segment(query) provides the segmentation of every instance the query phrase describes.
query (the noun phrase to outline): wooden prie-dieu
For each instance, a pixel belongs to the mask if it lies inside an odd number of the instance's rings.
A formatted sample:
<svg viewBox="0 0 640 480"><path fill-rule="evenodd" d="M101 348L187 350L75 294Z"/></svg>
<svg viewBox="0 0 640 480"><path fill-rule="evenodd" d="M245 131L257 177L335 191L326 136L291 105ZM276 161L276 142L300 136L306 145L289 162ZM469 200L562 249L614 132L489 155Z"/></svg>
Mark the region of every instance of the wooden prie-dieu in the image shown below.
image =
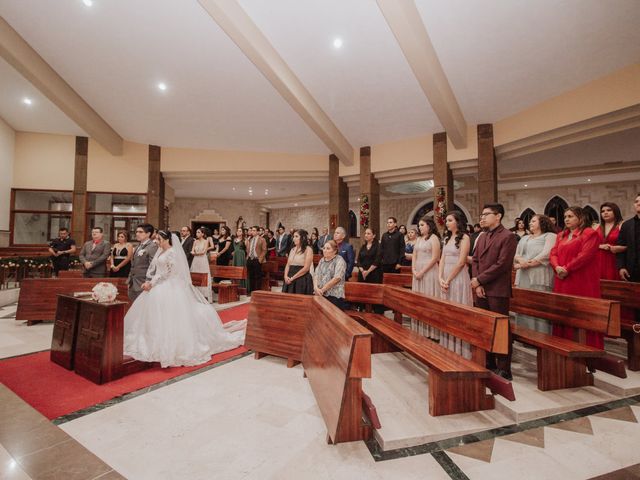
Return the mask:
<svg viewBox="0 0 640 480"><path fill-rule="evenodd" d="M88 299L78 298L68 295L58 295L57 308L51 347L50 360L66 368L74 370L78 374L98 384L103 384L149 367L150 363L136 361L123 355L124 319L127 303L119 301L101 303Z"/></svg>
<svg viewBox="0 0 640 480"><path fill-rule="evenodd" d="M620 302L622 308L621 315L621 335L627 342L627 368L632 371L640 371L640 283L623 281L601 280L601 298Z"/></svg>

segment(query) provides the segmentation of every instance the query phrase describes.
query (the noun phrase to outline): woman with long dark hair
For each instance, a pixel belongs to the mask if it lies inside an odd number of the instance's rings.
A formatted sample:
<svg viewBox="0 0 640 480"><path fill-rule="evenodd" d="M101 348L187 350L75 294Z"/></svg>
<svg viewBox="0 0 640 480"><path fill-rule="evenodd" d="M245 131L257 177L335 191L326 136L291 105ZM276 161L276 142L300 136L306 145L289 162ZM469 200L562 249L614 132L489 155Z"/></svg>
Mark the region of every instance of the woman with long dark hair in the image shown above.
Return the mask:
<svg viewBox="0 0 640 480"><path fill-rule="evenodd" d="M207 286L203 287L197 287L202 295L211 302L212 300L211 280L209 262L207 255L208 248L210 247L210 236L208 239L206 230L203 226L195 230L196 232L195 239L193 243L191 254L193 255L193 260L191 266L190 271L196 273L203 273L207 274Z"/></svg>
<svg viewBox="0 0 640 480"><path fill-rule="evenodd" d="M441 241L439 232L432 217L424 216L418 221L418 228L420 235L416 240L412 254L412 290L432 297L441 298L441 293L438 264L441 254ZM412 328L419 333L435 340L439 340L440 336L439 330L416 321L412 317L411 324Z"/></svg>
<svg viewBox="0 0 640 480"><path fill-rule="evenodd" d="M600 207L600 225L598 229L599 239L599 249L600 279L619 280L618 270L616 267L616 254L625 251L625 247L618 246L617 243L620 232L620 227L623 221L622 215L619 206L612 202L605 202Z"/></svg>
<svg viewBox="0 0 640 480"><path fill-rule="evenodd" d="M218 247L218 251L216 259L216 264L228 266L232 258L233 248L231 235L231 231L229 227L225 225L221 227L221 234L219 238Z"/></svg>
<svg viewBox="0 0 640 480"><path fill-rule="evenodd" d="M582 208L577 206L571 206L564 211L565 229L557 235L556 243L550 254L550 263L555 273L553 292L587 297L600 298L600 267L598 259L598 249L600 238L597 232L591 228L589 219ZM604 340L602 334L587 330L586 341L588 345L604 349ZM553 330L554 335L570 339L574 339L574 328L554 325Z"/></svg>
<svg viewBox="0 0 640 480"><path fill-rule="evenodd" d="M313 294L313 280L310 272L313 262L313 252L309 243L308 232L302 228L292 233L293 245L289 253L284 272L284 282L282 290L283 293L293 293L311 295Z"/></svg>
<svg viewBox="0 0 640 480"><path fill-rule="evenodd" d="M439 270L439 279L442 298L465 305L473 306L473 301L468 268L466 268L467 257L470 250L470 239L466 233L466 223L460 211L453 211L447 214L445 221L446 230ZM441 334L440 343L466 358L470 358L470 345L450 335Z"/></svg>

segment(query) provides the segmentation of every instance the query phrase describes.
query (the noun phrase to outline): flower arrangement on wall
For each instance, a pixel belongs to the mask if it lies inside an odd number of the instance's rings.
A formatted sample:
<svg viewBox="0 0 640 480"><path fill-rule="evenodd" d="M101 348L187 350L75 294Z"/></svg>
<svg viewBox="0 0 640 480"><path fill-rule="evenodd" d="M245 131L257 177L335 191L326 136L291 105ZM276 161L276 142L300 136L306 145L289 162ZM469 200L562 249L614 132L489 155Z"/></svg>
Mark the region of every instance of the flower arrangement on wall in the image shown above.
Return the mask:
<svg viewBox="0 0 640 480"><path fill-rule="evenodd" d="M437 226L444 226L447 213L446 204L446 191L445 187L438 187L436 191L436 199L434 207L434 216Z"/></svg>
<svg viewBox="0 0 640 480"><path fill-rule="evenodd" d="M360 213L360 224L363 230L369 227L370 215L370 209L368 196L366 194L361 196Z"/></svg>

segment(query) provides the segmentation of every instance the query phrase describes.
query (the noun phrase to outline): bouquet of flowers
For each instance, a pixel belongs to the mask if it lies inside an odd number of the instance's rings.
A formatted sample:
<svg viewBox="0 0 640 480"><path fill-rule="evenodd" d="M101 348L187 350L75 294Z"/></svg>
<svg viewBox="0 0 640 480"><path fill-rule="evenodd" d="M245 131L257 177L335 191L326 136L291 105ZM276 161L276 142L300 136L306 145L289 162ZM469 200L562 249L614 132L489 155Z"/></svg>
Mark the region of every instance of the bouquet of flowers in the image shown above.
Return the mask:
<svg viewBox="0 0 640 480"><path fill-rule="evenodd" d="M97 301L99 303L107 303L112 302L117 298L118 292L116 286L111 283L101 282L93 287L91 296L93 300Z"/></svg>
<svg viewBox="0 0 640 480"><path fill-rule="evenodd" d="M434 211L434 215L436 222L438 226L444 226L447 213L446 208L446 193L444 187L438 187L436 194L436 199Z"/></svg>

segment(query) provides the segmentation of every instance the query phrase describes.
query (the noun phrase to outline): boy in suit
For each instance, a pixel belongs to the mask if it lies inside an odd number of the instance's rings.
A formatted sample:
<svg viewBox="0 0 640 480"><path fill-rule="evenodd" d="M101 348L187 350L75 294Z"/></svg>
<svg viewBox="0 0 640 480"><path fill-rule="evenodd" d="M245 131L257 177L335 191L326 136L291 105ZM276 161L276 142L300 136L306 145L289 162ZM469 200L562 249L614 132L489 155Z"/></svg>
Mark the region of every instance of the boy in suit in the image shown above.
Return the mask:
<svg viewBox="0 0 640 480"><path fill-rule="evenodd" d="M508 316L511 296L511 272L517 245L517 241L515 235L500 223L504 215L504 207L498 203L484 205L479 225L487 232L477 238L472 260L472 275L471 286L475 294L475 306ZM507 355L491 354L487 355L487 367L508 380L512 380L511 367L512 346L511 333L509 329L509 350Z"/></svg>

